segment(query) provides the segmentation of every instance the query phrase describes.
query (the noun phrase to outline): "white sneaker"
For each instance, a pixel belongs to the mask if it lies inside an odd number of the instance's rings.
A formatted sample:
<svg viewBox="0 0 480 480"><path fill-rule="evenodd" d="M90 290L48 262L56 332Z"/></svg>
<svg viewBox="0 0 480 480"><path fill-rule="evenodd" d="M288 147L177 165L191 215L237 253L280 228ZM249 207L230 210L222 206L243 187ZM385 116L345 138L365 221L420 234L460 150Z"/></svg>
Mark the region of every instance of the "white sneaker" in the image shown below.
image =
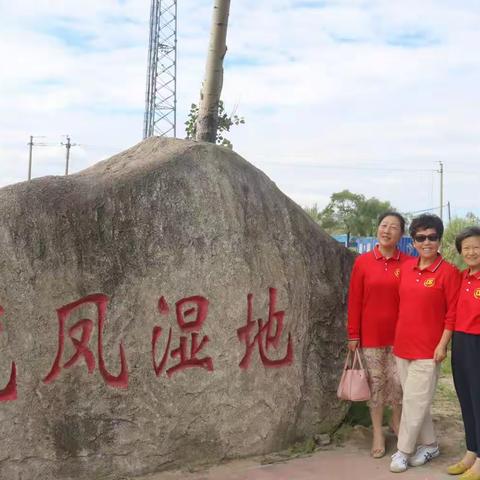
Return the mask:
<svg viewBox="0 0 480 480"><path fill-rule="evenodd" d="M410 466L419 466L423 465L432 459L440 455L440 453L438 445L434 446L429 446L421 445L417 447L416 453L409 458L408 462Z"/></svg>
<svg viewBox="0 0 480 480"><path fill-rule="evenodd" d="M408 467L408 455L400 451L397 451L396 453L391 456L392 460L390 464L390 471L396 473L400 473L406 471Z"/></svg>

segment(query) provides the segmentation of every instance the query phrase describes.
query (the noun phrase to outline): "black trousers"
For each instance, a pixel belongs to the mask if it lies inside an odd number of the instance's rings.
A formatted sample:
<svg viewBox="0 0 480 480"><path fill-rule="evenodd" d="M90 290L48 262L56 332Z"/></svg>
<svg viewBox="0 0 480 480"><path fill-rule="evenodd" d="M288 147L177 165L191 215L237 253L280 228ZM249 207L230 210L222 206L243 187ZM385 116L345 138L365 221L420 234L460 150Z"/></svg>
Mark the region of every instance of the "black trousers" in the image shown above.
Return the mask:
<svg viewBox="0 0 480 480"><path fill-rule="evenodd" d="M452 370L455 387L461 408L466 438L466 445L468 450L477 453L477 457L480 457L480 335L476 335L459 332L454 332L452 343Z"/></svg>

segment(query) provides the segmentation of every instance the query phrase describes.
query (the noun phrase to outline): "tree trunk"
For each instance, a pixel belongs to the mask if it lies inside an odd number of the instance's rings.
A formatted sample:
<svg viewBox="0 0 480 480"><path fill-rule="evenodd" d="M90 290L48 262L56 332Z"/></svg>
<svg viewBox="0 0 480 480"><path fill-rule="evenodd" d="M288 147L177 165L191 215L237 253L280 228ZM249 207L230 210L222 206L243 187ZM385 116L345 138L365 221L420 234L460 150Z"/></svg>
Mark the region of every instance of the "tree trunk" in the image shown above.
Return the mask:
<svg viewBox="0 0 480 480"><path fill-rule="evenodd" d="M227 50L226 43L226 37L230 4L230 0L215 0L213 14L208 55L207 60L205 77L201 92L197 122L197 127L196 140L204 141L215 143L217 130L218 118L218 108L223 82L223 60Z"/></svg>

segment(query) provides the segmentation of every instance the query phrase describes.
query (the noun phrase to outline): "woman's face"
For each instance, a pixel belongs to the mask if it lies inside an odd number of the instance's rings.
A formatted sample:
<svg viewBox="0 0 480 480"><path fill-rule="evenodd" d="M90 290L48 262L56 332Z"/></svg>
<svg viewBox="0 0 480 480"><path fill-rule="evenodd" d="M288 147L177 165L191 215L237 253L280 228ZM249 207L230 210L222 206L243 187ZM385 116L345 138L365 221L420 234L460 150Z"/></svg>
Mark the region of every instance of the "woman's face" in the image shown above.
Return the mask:
<svg viewBox="0 0 480 480"><path fill-rule="evenodd" d="M380 223L377 230L377 239L380 245L381 246L387 248L395 247L402 235L400 220L395 216L385 216Z"/></svg>
<svg viewBox="0 0 480 480"><path fill-rule="evenodd" d="M470 269L474 271L480 271L480 236L473 236L469 237L462 241L461 248L461 254L465 262Z"/></svg>
<svg viewBox="0 0 480 480"><path fill-rule="evenodd" d="M435 259L440 245L440 240L436 230L437 229L431 228L416 231L414 238L414 246L422 260L430 260L430 261Z"/></svg>

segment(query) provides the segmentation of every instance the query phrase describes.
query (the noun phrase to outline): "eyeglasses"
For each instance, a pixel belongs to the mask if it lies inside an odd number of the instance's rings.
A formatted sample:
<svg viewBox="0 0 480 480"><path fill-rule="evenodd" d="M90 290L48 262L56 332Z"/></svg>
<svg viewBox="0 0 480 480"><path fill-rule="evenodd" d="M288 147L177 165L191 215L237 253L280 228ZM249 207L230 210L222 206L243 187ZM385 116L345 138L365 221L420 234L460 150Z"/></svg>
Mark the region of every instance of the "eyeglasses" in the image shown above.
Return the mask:
<svg viewBox="0 0 480 480"><path fill-rule="evenodd" d="M437 234L433 234L427 235L419 234L414 237L414 240L419 243L423 243L424 242L428 239L431 242L435 242L439 240L439 236Z"/></svg>

